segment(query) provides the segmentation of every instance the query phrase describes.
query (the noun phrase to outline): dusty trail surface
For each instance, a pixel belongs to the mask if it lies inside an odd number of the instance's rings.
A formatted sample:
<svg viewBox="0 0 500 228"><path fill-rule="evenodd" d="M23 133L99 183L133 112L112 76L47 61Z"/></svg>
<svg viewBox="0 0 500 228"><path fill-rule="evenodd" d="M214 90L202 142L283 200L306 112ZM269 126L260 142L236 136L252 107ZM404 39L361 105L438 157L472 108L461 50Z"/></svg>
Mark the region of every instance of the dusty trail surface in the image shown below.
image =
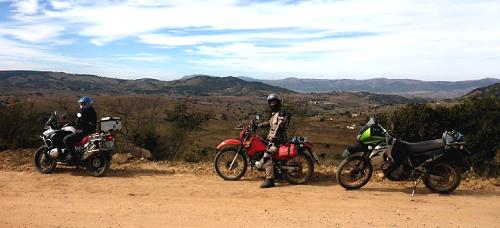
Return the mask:
<svg viewBox="0 0 500 228"><path fill-rule="evenodd" d="M412 198L409 194L411 190L408 185L372 182L362 189L354 191L346 191L332 181L316 181L309 185L293 186L281 182L279 187L265 190L259 189L261 178L251 177L235 182L224 181L213 175L178 174L174 171L149 169L113 170L105 178L92 178L85 171L63 168L50 175L42 175L32 170L24 171L0 170L0 227L350 227L354 226L361 227L500 227L500 190L496 187L480 190L461 187L453 195L444 195L432 194L420 186L417 195Z"/></svg>

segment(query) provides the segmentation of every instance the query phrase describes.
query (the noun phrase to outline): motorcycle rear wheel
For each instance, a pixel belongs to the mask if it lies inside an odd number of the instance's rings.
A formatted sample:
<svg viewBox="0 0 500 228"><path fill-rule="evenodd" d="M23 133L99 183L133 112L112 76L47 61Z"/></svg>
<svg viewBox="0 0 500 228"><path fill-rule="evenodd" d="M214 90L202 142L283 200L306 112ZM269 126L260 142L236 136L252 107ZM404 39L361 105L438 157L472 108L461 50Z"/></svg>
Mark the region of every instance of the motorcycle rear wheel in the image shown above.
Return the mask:
<svg viewBox="0 0 500 228"><path fill-rule="evenodd" d="M37 149L34 156L34 163L37 170L39 172L43 174L48 174L52 173L55 169L57 165L57 162L48 155L48 148L44 146L42 146Z"/></svg>
<svg viewBox="0 0 500 228"><path fill-rule="evenodd" d="M223 179L233 181L238 180L243 177L246 173L248 164L246 157L238 153L236 148L230 147L229 148L225 148L218 152L215 158L214 164L216 173Z"/></svg>
<svg viewBox="0 0 500 228"><path fill-rule="evenodd" d="M348 190L354 189L358 189L362 187L368 183L371 178L373 171L372 165L371 165L370 161L362 157L358 156L347 157L344 161L342 161L337 170L336 175L337 182L344 188Z"/></svg>
<svg viewBox="0 0 500 228"><path fill-rule="evenodd" d="M307 182L311 177L314 172L314 164L310 156L300 152L297 156L288 160L285 165L299 168L299 170L292 170L282 169L282 173L285 180L291 184L303 184ZM305 173L304 171L305 168Z"/></svg>
<svg viewBox="0 0 500 228"><path fill-rule="evenodd" d="M435 193L446 194L453 192L459 185L461 181L461 177L460 170L456 167L448 163L439 163L434 165L429 169L428 173L422 178L425 186L431 191ZM437 177L432 177L431 175L439 176Z"/></svg>
<svg viewBox="0 0 500 228"><path fill-rule="evenodd" d="M109 169L110 167L110 161L104 153L97 153L88 158L87 161L87 171L89 171L92 176L96 177L100 177L104 176Z"/></svg>

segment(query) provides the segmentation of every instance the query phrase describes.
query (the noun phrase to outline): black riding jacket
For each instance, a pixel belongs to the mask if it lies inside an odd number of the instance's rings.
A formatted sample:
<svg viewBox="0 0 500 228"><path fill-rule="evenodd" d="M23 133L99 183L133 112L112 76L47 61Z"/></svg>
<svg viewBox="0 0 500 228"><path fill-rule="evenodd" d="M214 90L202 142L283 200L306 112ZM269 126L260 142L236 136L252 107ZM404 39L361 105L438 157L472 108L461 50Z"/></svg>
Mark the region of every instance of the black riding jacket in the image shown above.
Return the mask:
<svg viewBox="0 0 500 228"><path fill-rule="evenodd" d="M82 130L82 133L86 135L94 133L96 131L97 119L97 115L93 107L89 106L90 107L84 107L80 109L80 111L81 117L76 118L76 129L78 130Z"/></svg>

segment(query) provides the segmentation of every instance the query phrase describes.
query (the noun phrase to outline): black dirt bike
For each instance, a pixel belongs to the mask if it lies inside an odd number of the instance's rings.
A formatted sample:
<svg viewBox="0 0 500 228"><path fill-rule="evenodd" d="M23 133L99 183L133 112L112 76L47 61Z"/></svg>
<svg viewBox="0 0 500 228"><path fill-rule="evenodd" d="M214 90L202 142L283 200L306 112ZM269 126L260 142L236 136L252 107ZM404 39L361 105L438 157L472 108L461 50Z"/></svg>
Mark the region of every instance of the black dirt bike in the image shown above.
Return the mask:
<svg viewBox="0 0 500 228"><path fill-rule="evenodd" d="M463 139L463 135L455 131L443 133L443 139L439 139L412 143L407 142L403 140L392 136L379 124L371 120L364 129L358 136L358 143L360 140L369 140L384 138L386 147L385 152L372 153L372 149L360 142L361 146L349 147L360 149L357 151L349 151L348 155L340 164L336 174L336 178L339 184L346 189L359 189L369 182L373 172L371 158L375 155L383 156L383 162L380 167L385 177L392 181L405 181L410 180L414 181L413 196L415 192L417 183L422 180L425 186L432 192L444 194L451 193L459 186L461 179L465 177L470 168L466 158L470 153L464 145Z"/></svg>

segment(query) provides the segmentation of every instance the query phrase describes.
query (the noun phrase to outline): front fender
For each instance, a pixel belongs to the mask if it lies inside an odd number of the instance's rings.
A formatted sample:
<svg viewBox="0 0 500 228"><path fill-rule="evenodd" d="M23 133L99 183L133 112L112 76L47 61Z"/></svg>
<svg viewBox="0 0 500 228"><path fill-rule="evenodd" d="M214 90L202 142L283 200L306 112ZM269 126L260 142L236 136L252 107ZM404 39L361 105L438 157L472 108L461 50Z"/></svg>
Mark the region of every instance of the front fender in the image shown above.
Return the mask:
<svg viewBox="0 0 500 228"><path fill-rule="evenodd" d="M236 139L227 139L222 142L217 146L217 150L218 150L223 147L229 145L234 145L239 146L241 143L241 141Z"/></svg>

